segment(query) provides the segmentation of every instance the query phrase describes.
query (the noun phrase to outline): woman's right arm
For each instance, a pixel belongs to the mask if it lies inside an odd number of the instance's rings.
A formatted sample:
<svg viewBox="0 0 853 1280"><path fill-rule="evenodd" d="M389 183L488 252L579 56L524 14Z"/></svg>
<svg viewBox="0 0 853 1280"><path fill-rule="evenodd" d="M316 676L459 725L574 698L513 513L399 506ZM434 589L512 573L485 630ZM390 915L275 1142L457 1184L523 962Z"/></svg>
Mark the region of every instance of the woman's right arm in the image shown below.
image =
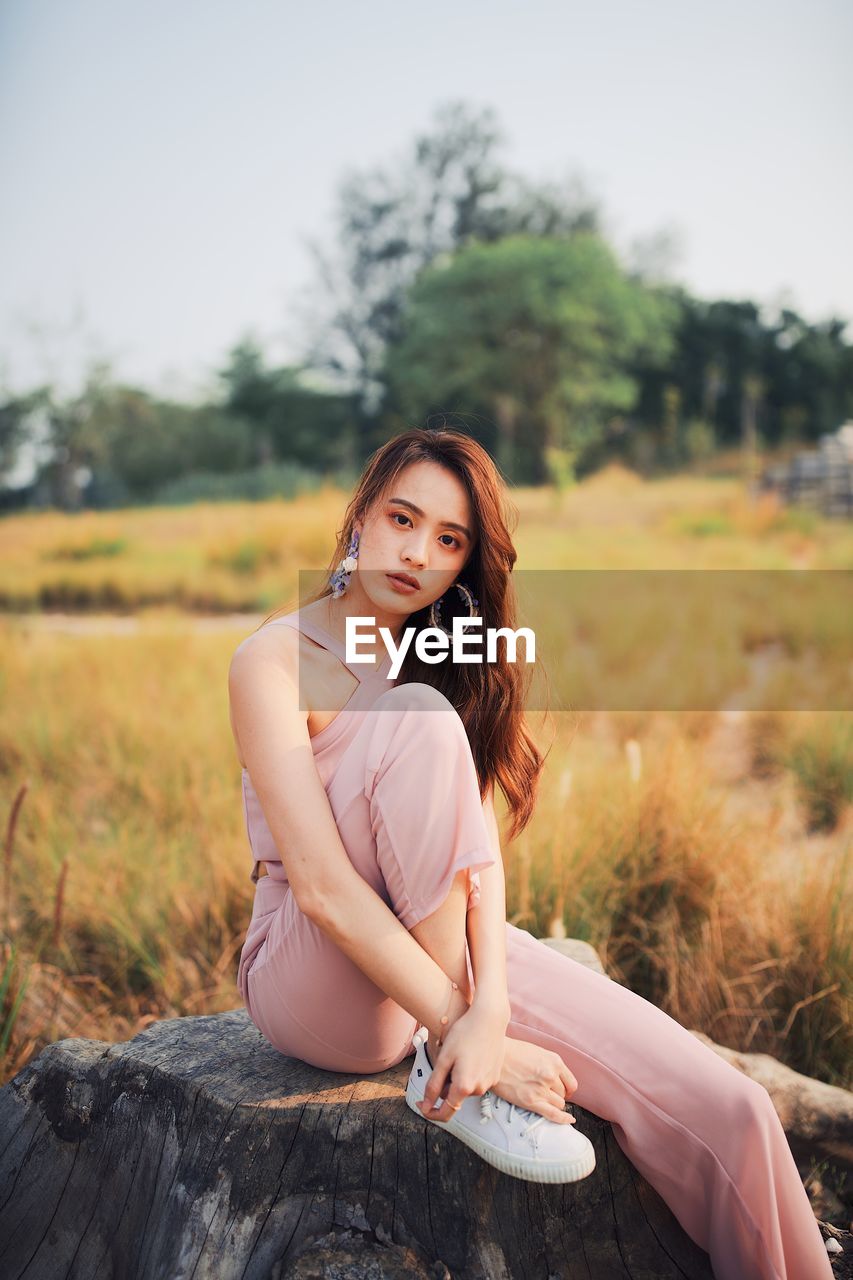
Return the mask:
<svg viewBox="0 0 853 1280"><path fill-rule="evenodd" d="M228 682L232 729L298 905L374 983L437 1037L443 1013L448 1012L447 1030L470 1007L462 990L454 989L449 1010L450 979L353 866L340 837L331 806L316 767L307 725L308 713L300 707L298 676L299 633L291 627L280 627L274 643L268 633L256 632L240 645L232 657Z"/></svg>

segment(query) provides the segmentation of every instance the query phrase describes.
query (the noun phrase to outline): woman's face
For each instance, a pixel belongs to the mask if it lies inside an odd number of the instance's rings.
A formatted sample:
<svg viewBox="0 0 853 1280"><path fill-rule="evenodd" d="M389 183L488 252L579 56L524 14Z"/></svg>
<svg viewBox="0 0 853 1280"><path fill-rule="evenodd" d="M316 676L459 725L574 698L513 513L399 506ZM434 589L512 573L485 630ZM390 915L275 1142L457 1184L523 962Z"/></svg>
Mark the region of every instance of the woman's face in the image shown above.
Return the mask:
<svg viewBox="0 0 853 1280"><path fill-rule="evenodd" d="M436 463L421 461L405 467L392 483L387 496L372 507L360 531L357 575L359 584L378 612L405 616L436 601L456 580L473 551L477 535L470 501L465 487L455 474ZM417 590L406 591L394 586L388 575L402 573L416 580Z"/></svg>

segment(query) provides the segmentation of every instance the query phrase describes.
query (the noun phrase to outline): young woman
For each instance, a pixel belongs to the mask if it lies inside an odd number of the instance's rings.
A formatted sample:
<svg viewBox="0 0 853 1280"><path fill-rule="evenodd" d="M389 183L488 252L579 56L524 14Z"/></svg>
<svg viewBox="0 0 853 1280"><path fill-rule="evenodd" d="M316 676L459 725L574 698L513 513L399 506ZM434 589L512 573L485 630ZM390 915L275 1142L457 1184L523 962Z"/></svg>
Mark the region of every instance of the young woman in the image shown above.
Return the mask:
<svg viewBox="0 0 853 1280"><path fill-rule="evenodd" d="M495 1096L539 1116L551 1135L574 1119L565 1109L568 1098L608 1121L623 1152L663 1197L689 1236L707 1251L719 1280L831 1280L831 1265L778 1116L766 1089L737 1070L650 1001L554 950L506 920L504 875L494 805L494 785L501 785L515 836L531 818L543 759L524 725L525 665L508 663L501 644L496 663L427 663L410 646L395 682L377 629L385 626L397 644L405 628L446 627L455 613L477 613L484 628L517 625L510 577L516 557L507 524L507 490L486 451L458 432L410 429L372 455L345 515L326 588L299 610L270 618L237 648L229 672L230 706L256 883L254 910L239 962L238 986L253 1023L278 1050L330 1071L381 1072L411 1055L426 1027L430 1075L421 1110L425 1118L450 1121L469 1097ZM375 618L377 645L368 664L346 661L347 617ZM576 1129L558 1132L585 1142Z"/></svg>

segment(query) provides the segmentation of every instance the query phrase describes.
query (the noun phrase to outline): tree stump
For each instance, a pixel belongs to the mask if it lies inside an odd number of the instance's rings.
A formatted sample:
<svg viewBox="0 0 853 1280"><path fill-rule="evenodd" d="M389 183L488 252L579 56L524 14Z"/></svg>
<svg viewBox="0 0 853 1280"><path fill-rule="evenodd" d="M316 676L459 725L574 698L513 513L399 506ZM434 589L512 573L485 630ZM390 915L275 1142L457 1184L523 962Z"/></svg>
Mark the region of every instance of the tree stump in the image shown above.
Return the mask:
<svg viewBox="0 0 853 1280"><path fill-rule="evenodd" d="M365 1077L321 1071L275 1051L242 1011L161 1021L123 1044L66 1038L49 1046L0 1092L0 1273L5 1279L109 1276L267 1280L271 1277L446 1277L494 1280L498 1277L712 1277L706 1255L687 1238L665 1204L629 1164L606 1123L573 1104L579 1127L596 1146L597 1168L587 1179L563 1186L534 1185L499 1173L452 1136L416 1117L403 1099L411 1058L385 1073Z"/></svg>
<svg viewBox="0 0 853 1280"><path fill-rule="evenodd" d="M366 1076L323 1071L276 1052L240 1008L222 1014L160 1021L123 1044L68 1038L48 1046L0 1092L0 1274L5 1280L108 1277L279 1280L330 1277L343 1280L419 1277L488 1280L540 1277L544 1280L713 1279L707 1255L687 1237L665 1203L625 1158L607 1123L572 1103L579 1127L596 1146L597 1169L581 1182L553 1186L530 1183L499 1173L452 1136L418 1118L403 1099L411 1058L385 1073Z"/></svg>

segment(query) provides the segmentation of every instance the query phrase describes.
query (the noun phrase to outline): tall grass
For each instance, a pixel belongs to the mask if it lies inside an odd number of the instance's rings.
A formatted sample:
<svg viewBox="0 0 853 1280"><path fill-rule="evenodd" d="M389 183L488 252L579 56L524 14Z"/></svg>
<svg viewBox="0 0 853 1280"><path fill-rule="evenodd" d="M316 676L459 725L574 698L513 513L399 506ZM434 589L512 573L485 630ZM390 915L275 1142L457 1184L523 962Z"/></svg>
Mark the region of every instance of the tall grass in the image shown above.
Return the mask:
<svg viewBox="0 0 853 1280"><path fill-rule="evenodd" d="M264 611L293 588L299 568L325 566L349 492L327 485L313 493L258 502L212 501L70 515L51 512L0 517L0 610L21 611L44 608L134 610L156 605L222 613L243 609ZM750 502L735 480L684 476L647 483L620 466L612 466L561 494L547 488L512 491L520 516L516 539L519 552L518 569L621 568L691 569L712 568L847 568L853 561L853 524L826 520L805 509L781 507L773 494Z"/></svg>
<svg viewBox="0 0 853 1280"><path fill-rule="evenodd" d="M651 716L638 736L621 742L615 718L601 715L594 730L578 733L553 764L562 786L552 784L544 796L521 858L514 850L508 878L508 910L514 921L537 935L582 937L594 945L610 974L687 1025L741 1051L768 1052L800 1071L849 1088L853 1082L853 975L850 921L853 903L849 832L852 812L848 806L837 839L812 849L807 825L808 793L800 794L799 820L789 831L790 848L779 851L778 814L786 809L792 777L783 773L774 783L744 780L769 790L754 812L741 810L705 763L704 740L685 733L678 716Z"/></svg>
<svg viewBox="0 0 853 1280"><path fill-rule="evenodd" d="M251 912L253 886L227 702L227 667L234 648L262 614L293 595L299 568L325 565L347 495L326 490L288 502L212 504L64 517L53 513L4 519L0 598L7 607L113 607L138 612L137 628L111 634L66 634L11 616L0 622L0 799L6 829L3 926L0 938L0 1070L7 1079L47 1042L69 1035L124 1039L153 1019L236 1007L235 965ZM739 1050L768 1050L802 1072L851 1085L850 714L748 711L723 737L716 711L683 712L560 713L534 822L505 852L508 918L535 933L588 938L614 976L682 1021ZM683 477L648 485L617 467L559 496L546 490L517 492L519 568L841 567L850 564L853 536L846 526L796 518L771 503L747 504L732 482ZM840 666L820 673L832 688L843 658L845 634L831 614L819 620ZM211 630L185 615L200 608L220 613L245 608L257 614ZM809 623L793 610L783 623L792 648L809 635ZM568 705L580 705L585 657L578 645ZM725 656L734 674L749 670L748 649ZM546 748L552 738L534 713L530 723ZM727 769L734 749L745 761L742 775Z"/></svg>
<svg viewBox="0 0 853 1280"><path fill-rule="evenodd" d="M45 1042L62 1035L125 1036L157 1017L223 1010L239 1003L233 975L251 909L250 857L242 820L239 768L227 721L227 666L240 633L196 631L175 619L132 635L72 637L6 626L2 638L5 715L0 732L1 792L15 812L14 839L7 842L3 1018L7 1075ZM851 883L843 839L810 858L804 823L796 875L779 859L772 821L733 817L702 757L714 717L682 727L679 716L600 716L585 720L559 717L535 822L506 852L509 918L540 936L560 932L591 941L615 977L684 1022L738 1048L770 1051L797 1068L835 1082L848 1082L853 1041L849 939Z"/></svg>

